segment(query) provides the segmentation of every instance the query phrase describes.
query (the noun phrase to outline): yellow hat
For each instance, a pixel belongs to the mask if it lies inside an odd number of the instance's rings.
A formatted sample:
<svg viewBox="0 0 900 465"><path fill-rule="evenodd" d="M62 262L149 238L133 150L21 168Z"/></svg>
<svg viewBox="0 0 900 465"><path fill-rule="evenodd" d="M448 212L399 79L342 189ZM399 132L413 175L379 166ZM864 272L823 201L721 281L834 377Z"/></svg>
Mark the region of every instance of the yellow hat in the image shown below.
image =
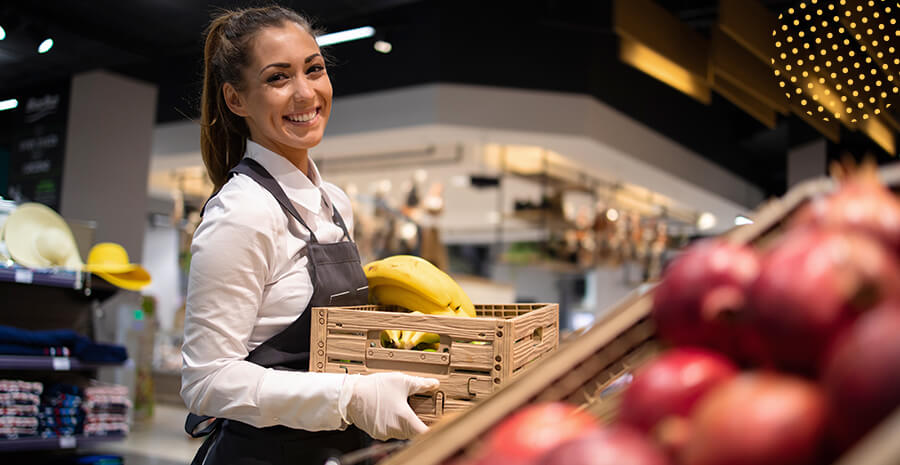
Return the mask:
<svg viewBox="0 0 900 465"><path fill-rule="evenodd" d="M23 203L10 214L4 225L3 235L10 257L21 265L32 268L59 267L78 269L83 265L73 234L64 219L47 206L37 203Z"/></svg>
<svg viewBox="0 0 900 465"><path fill-rule="evenodd" d="M130 263L126 250L121 245L114 243L106 242L95 244L89 253L88 262L83 268L84 271L92 272L115 286L130 290L139 290L151 283L151 278L149 272L138 264Z"/></svg>

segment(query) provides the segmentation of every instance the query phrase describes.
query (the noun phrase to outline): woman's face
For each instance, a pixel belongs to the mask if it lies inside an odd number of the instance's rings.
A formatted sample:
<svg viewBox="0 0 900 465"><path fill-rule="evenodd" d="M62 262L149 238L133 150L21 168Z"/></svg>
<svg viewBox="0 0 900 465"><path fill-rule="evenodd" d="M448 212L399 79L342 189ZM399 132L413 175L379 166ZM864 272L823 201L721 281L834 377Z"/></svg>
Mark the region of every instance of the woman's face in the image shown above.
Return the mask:
<svg viewBox="0 0 900 465"><path fill-rule="evenodd" d="M282 26L264 28L257 33L250 44L250 63L243 72L244 83L242 90L236 90L229 84L225 84L224 89L226 101L233 112L244 117L249 127L252 140L290 159L295 154L316 146L322 139L330 112L332 97L332 87L325 68L325 63L315 39L298 24L286 21Z"/></svg>

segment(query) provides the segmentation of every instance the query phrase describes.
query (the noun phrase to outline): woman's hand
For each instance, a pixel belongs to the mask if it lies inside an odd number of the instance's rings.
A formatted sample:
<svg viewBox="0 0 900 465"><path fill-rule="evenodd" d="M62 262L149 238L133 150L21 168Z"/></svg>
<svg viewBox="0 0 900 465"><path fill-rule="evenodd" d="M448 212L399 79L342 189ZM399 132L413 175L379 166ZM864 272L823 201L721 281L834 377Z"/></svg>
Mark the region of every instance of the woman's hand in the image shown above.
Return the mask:
<svg viewBox="0 0 900 465"><path fill-rule="evenodd" d="M436 379L411 376L400 373L378 373L370 375L349 375L343 384L341 396L341 412L345 419L378 440L397 439L407 439L427 431L427 427L415 414L407 402L408 397L413 394L426 392L437 388L440 384Z"/></svg>

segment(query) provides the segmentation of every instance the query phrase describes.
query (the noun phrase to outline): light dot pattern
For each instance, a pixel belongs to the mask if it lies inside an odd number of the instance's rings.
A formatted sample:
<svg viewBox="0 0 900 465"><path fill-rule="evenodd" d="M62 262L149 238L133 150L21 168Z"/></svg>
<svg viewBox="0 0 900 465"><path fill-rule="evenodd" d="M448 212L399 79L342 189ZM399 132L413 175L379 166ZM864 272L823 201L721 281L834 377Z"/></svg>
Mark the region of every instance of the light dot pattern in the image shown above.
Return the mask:
<svg viewBox="0 0 900 465"><path fill-rule="evenodd" d="M826 121L833 117L851 126L889 108L895 100L899 103L900 91L896 83L900 81L900 57L896 56L896 48L900 46L900 2L893 0L820 0L812 3L800 2L778 16L778 24L772 34L776 52L772 61L776 78L788 99L795 99L807 115L816 115Z"/></svg>

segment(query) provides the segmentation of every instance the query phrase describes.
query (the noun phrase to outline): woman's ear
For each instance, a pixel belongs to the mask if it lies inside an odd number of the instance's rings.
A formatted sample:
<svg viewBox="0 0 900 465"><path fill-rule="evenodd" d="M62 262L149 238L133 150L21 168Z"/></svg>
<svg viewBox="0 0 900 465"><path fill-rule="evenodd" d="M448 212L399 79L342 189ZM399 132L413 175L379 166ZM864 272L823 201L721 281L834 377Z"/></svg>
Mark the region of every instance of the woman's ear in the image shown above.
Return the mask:
<svg viewBox="0 0 900 465"><path fill-rule="evenodd" d="M225 102L231 112L232 112L238 116L244 117L248 116L243 97L241 95L234 87L232 84L226 82L223 86L222 90Z"/></svg>

